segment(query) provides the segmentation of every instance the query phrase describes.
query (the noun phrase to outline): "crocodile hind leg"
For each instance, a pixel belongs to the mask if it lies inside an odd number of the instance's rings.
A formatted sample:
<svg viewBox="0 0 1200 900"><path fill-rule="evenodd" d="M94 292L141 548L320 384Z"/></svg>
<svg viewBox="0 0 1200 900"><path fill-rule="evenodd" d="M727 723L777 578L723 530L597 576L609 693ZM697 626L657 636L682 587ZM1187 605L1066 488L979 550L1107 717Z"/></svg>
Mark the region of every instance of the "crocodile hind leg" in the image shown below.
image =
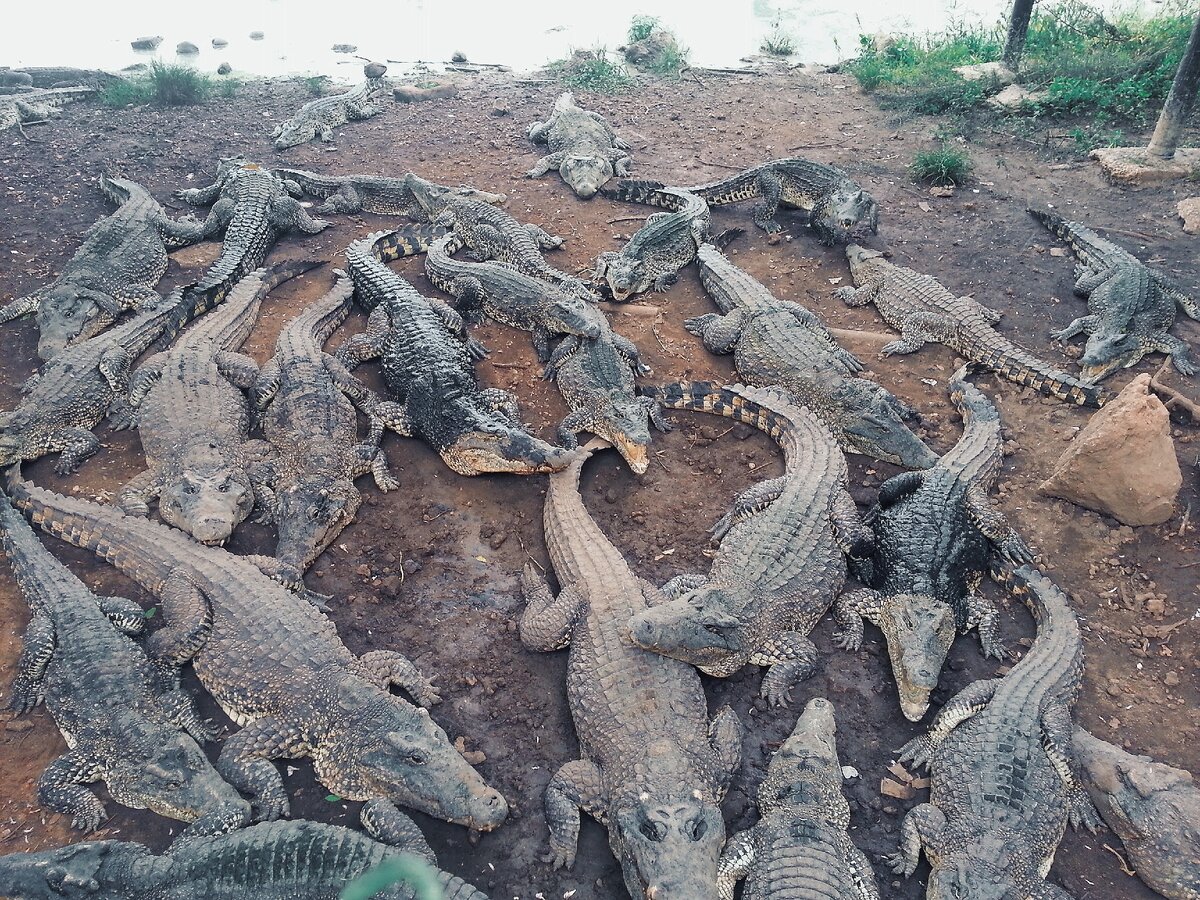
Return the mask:
<svg viewBox="0 0 1200 900"><path fill-rule="evenodd" d="M76 470L83 462L98 451L101 445L97 437L90 431L80 428L65 428L54 432L54 441L63 447L59 458L54 467L55 474L65 476Z"/></svg>
<svg viewBox="0 0 1200 900"><path fill-rule="evenodd" d="M390 320L384 305L378 305L370 313L365 331L348 339L334 354L334 358L348 370L362 363L382 356L384 343L390 328Z"/></svg>
<svg viewBox="0 0 1200 900"><path fill-rule="evenodd" d="M562 649L570 643L571 635L583 605L583 597L570 585L564 586L556 598L544 578L531 562L527 562L523 570L521 582L526 604L519 623L519 632L521 643L530 650L546 652Z"/></svg>
<svg viewBox="0 0 1200 900"><path fill-rule="evenodd" d="M754 485L739 495L730 510L716 523L709 530L715 540L720 541L736 525L752 517L765 509L782 495L789 481L789 476L784 475Z"/></svg>
<svg viewBox="0 0 1200 900"><path fill-rule="evenodd" d="M162 487L156 469L147 469L135 476L120 490L115 504L127 515L144 517L149 516L149 504L158 497Z"/></svg>
<svg viewBox="0 0 1200 900"><path fill-rule="evenodd" d="M883 610L883 596L876 591L868 588L862 588L843 593L836 600L834 606L834 614L838 627L834 637L834 643L840 648L853 651L858 650L861 646L865 631L864 620L878 626Z"/></svg>
<svg viewBox="0 0 1200 900"><path fill-rule="evenodd" d="M840 548L850 557L857 559L866 559L874 554L874 534L863 522L856 506L848 491L842 488L835 491L831 503L830 516Z"/></svg>
<svg viewBox="0 0 1200 900"><path fill-rule="evenodd" d="M664 434L673 431L674 425L664 416L662 407L656 398L646 396L637 397L637 403L645 409L647 415L654 427Z"/></svg>
<svg viewBox="0 0 1200 900"><path fill-rule="evenodd" d="M782 196L783 186L782 178L776 173L768 169L758 175L757 184L763 201L753 209L753 220L756 225L770 235L777 234L783 230L782 226L774 218L778 211Z"/></svg>
<svg viewBox="0 0 1200 900"><path fill-rule="evenodd" d="M317 209L322 214L346 214L360 212L363 208L363 201L357 190L351 184L344 184L334 193L327 198Z"/></svg>
<svg viewBox="0 0 1200 900"><path fill-rule="evenodd" d="M370 651L357 658L354 670L365 679L385 690L392 685L402 688L422 707L429 707L440 702L441 698L432 681L421 674L416 665L398 652L387 650Z"/></svg>
<svg viewBox="0 0 1200 900"><path fill-rule="evenodd" d="M705 348L714 353L725 354L733 352L743 332L748 314L747 310L739 308L726 315L708 314L684 320L685 330L701 339Z"/></svg>
<svg viewBox="0 0 1200 900"><path fill-rule="evenodd" d="M592 761L581 759L566 763L557 772L548 786L545 797L545 814L550 833L550 853L544 861L552 863L555 869L573 866L577 849L581 810L603 823L607 801L599 768Z"/></svg>
<svg viewBox="0 0 1200 900"><path fill-rule="evenodd" d="M926 848L927 856L939 844L941 835L947 824L946 816L940 809L930 803L922 803L909 811L902 822L899 851L886 860L895 873L907 877L911 876L917 867L922 847Z"/></svg>
<svg viewBox="0 0 1200 900"><path fill-rule="evenodd" d="M773 706L782 706L790 703L790 690L797 683L812 676L816 670L818 657L816 648L807 636L795 631L785 631L769 641L751 656L749 662L770 667L763 681L760 693Z"/></svg>
<svg viewBox="0 0 1200 900"><path fill-rule="evenodd" d="M1153 333L1147 337L1146 344L1148 349L1168 354L1171 362L1175 369L1183 375L1188 376L1195 374L1196 366L1190 356L1190 348L1185 342L1165 332Z"/></svg>
<svg viewBox="0 0 1200 900"><path fill-rule="evenodd" d="M953 329L945 318L937 314L925 312L914 312L904 321L901 330L901 339L887 343L880 351L879 358L883 359L896 354L907 354L915 352L928 342L943 342Z"/></svg>
<svg viewBox="0 0 1200 900"><path fill-rule="evenodd" d="M709 723L708 732L709 743L717 758L719 768L716 773L716 782L718 786L718 793L723 796L734 774L740 766L743 731L742 726L736 714L730 706L723 706Z"/></svg>
<svg viewBox="0 0 1200 900"><path fill-rule="evenodd" d="M17 674L11 686L8 708L18 715L22 715L34 709L43 699L44 692L43 683L46 670L53 656L56 641L54 624L50 617L41 612L34 612L24 634L23 647L17 665Z"/></svg>
<svg viewBox="0 0 1200 900"><path fill-rule="evenodd" d="M734 900L736 884L750 873L754 867L757 857L757 848L755 838L755 827L736 833L726 844L718 861L717 880L718 900Z"/></svg>
<svg viewBox="0 0 1200 900"><path fill-rule="evenodd" d="M424 835L414 821L398 809L391 801L376 797L365 804L360 813L360 820L366 832L377 841L421 857L431 864L436 864L436 858Z"/></svg>
<svg viewBox="0 0 1200 900"><path fill-rule="evenodd" d="M282 230L296 229L306 234L317 234L329 227L331 223L327 221L311 217L298 201L291 197L280 197L275 202L270 213L270 218L273 225Z"/></svg>
<svg viewBox="0 0 1200 900"><path fill-rule="evenodd" d="M97 596L98 605L101 611L114 626L123 633L129 635L136 635L145 632L146 618L143 608L133 600L123 596Z"/></svg>
<svg viewBox="0 0 1200 900"><path fill-rule="evenodd" d="M161 692L160 701L164 712L170 721L185 731L200 744L211 743L218 738L218 730L211 723L201 718L190 695L181 688L173 688L168 686Z"/></svg>
<svg viewBox="0 0 1200 900"><path fill-rule="evenodd" d="M214 362L221 375L232 384L242 390L248 391L254 388L259 375L259 368L257 362L250 356L240 353L229 351L219 351L214 358Z"/></svg>
<svg viewBox="0 0 1200 900"><path fill-rule="evenodd" d="M309 750L299 729L275 717L265 717L249 724L226 740L216 764L217 772L235 788L249 796L260 820L269 821L288 816L289 802L279 771L271 760L281 757L296 757L307 755Z"/></svg>
<svg viewBox="0 0 1200 900"><path fill-rule="evenodd" d="M179 668L191 660L207 643L212 628L213 616L209 602L200 589L184 574L176 570L169 575L159 593L165 625L152 635L146 645L147 653L160 669L169 685L178 686Z"/></svg>
<svg viewBox="0 0 1200 900"><path fill-rule="evenodd" d="M1003 314L984 305L970 296L963 296L958 298L959 302L983 317L988 324L995 325L1001 321Z"/></svg>
<svg viewBox="0 0 1200 900"><path fill-rule="evenodd" d="M536 178L546 174L552 170L557 170L566 157L566 152L558 152L543 157L529 170L525 173L527 178Z"/></svg>
<svg viewBox="0 0 1200 900"><path fill-rule="evenodd" d="M964 631L976 628L978 633L981 646L985 656L1003 660L1008 654L999 634L998 615L995 605L989 599L973 592L966 599L967 614Z"/></svg>
<svg viewBox="0 0 1200 900"><path fill-rule="evenodd" d="M993 545L1004 558L1014 565L1034 564L1033 554L1018 533L1011 527L1003 513L993 505L983 484L977 481L969 487L964 496L965 511L969 520Z"/></svg>
<svg viewBox="0 0 1200 900"><path fill-rule="evenodd" d="M1066 800L1070 825L1075 828L1085 827L1094 834L1101 823L1098 812L1075 772L1073 741L1074 725L1069 707L1059 699L1051 699L1041 711L1042 744L1050 762L1062 780L1067 790Z"/></svg>
<svg viewBox="0 0 1200 900"><path fill-rule="evenodd" d="M564 241L562 237L555 235L549 233L539 226L534 224L526 224L524 228L540 249L558 249L563 245Z"/></svg>
<svg viewBox="0 0 1200 900"><path fill-rule="evenodd" d="M353 462L351 474L352 478L356 478L369 472L372 476L377 488L384 493L397 489L401 486L399 480L391 473L386 456L376 443L368 442L357 444L352 448Z"/></svg>
<svg viewBox="0 0 1200 900"><path fill-rule="evenodd" d="M93 792L81 786L99 781L103 774L102 761L77 749L73 749L54 760L43 772L38 781L37 794L39 803L71 818L73 827L88 832L95 830L108 817L104 806Z"/></svg>

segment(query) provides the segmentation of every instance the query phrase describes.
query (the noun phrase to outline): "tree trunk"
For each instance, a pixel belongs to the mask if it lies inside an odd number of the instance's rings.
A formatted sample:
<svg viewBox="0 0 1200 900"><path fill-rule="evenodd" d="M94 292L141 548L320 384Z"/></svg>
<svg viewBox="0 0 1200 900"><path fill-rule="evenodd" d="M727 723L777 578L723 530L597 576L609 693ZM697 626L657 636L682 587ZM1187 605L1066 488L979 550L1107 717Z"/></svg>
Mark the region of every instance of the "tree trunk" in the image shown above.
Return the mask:
<svg viewBox="0 0 1200 900"><path fill-rule="evenodd" d="M1012 71L1017 72L1024 49L1031 16L1035 0L1014 0L1006 43L1002 57L1003 64Z"/></svg>
<svg viewBox="0 0 1200 900"><path fill-rule="evenodd" d="M1200 82L1200 15L1198 15L1183 57L1180 62L1169 94L1165 102L1148 149L1149 154L1166 159L1173 158L1186 122L1194 107Z"/></svg>

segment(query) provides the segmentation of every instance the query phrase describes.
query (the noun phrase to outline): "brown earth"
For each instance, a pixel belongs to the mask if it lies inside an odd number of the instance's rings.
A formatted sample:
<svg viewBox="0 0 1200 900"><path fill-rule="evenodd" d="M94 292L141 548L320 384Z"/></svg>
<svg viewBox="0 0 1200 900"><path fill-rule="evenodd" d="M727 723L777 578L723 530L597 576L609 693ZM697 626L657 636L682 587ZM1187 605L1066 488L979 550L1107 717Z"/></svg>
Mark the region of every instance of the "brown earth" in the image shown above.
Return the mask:
<svg viewBox="0 0 1200 900"><path fill-rule="evenodd" d="M602 827L586 821L574 872L554 872L539 859L547 848L541 798L553 771L578 753L563 690L565 654L529 654L517 642L518 572L530 555L544 566L541 478L455 476L421 443L389 437L387 447L403 488L385 496L371 490L358 518L308 578L311 587L338 596L332 615L352 651L394 646L438 677L446 700L434 713L449 733L487 756L479 767L513 804L511 821L473 846L464 830L417 815L443 866L500 898L618 898L625 892ZM979 135L972 146L976 179L948 198L934 198L906 176L914 152L932 146L933 120L897 121L876 109L847 76L798 72L767 77L720 77L653 83L622 97L581 96L634 145L635 174L684 182L710 180L773 156L801 154L842 165L864 181L884 210L879 247L1006 313L1001 329L1051 361L1065 361L1047 333L1081 313L1083 302L1071 296L1071 260L1047 252L1056 243L1023 210L1026 203L1049 203L1097 226L1195 288L1197 243L1182 233L1174 210L1184 186L1129 190L1107 187L1093 164L1046 162L1032 143L998 133ZM509 212L565 236L566 248L552 257L560 268L586 270L599 252L618 248L646 211L601 199L579 202L554 174L533 182L520 176L541 155L523 136L527 123L545 117L559 89L552 82L501 77L466 83L454 101L386 106L377 118L343 127L330 147L315 143L275 155L267 138L273 125L309 98L295 83L249 85L235 98L188 109L70 107L63 119L31 130L41 144L8 132L0 149L0 297L18 296L48 280L72 254L84 229L107 211L94 182L102 171L137 179L164 201L175 188L206 183L220 157L236 153L328 171L399 174L411 168L432 179L507 192ZM1077 604L1086 640L1087 666L1077 719L1105 738L1200 773L1196 555L1197 447L1192 429L1174 430L1185 480L1177 512L1165 525L1134 530L1035 491L1088 414L987 376L978 381L1000 408L1009 432L999 502ZM731 832L754 822L753 793L769 756L809 696L826 695L837 705L842 761L862 774L845 785L853 807L853 836L873 860L885 898L918 898L928 869L901 883L881 861L895 846L902 816L915 802L882 797L878 788L895 749L922 728L901 718L877 630L854 656L832 648L828 620L814 634L825 664L781 712L756 699L761 673L752 667L725 681L706 679L713 707L731 702L746 726L745 761L724 804ZM708 566L706 531L738 491L781 470L780 453L764 435L696 414L678 414L678 430L656 439L650 472L637 478L609 452L589 464L582 488L591 511L638 572L656 582ZM887 332L872 310L849 310L831 292L850 278L840 250L821 247L795 222L786 241L769 246L744 205L714 211L714 225L748 227L733 257L781 297L805 303L837 328ZM64 744L41 710L0 730L0 852L51 846L73 838L63 819L35 805L34 780ZM690 269L669 292L611 310L615 327L639 344L657 379L728 377L729 360L708 355L681 326L684 319L713 309ZM868 335L850 343L885 385L922 410L924 434L938 451L952 446L960 431L944 390L955 356L939 346L883 362L873 361L880 342ZM526 336L491 324L478 329L493 355L478 368L483 382L514 389L539 432L549 438L565 407L540 375ZM1068 834L1052 876L1079 899L1154 896L1121 870L1115 836ZM37 483L87 496L110 496L142 466L136 435L100 432L107 447L73 478L57 478L45 460L26 468ZM262 361L283 322L327 288L327 269L283 286L269 299L248 350ZM393 223L380 217L343 217L319 237L283 240L270 256L335 258L351 240ZM285 769L295 815L356 824L357 804L329 801L305 762ZM0 404L10 409L34 364L35 330L26 322L7 329L0 369ZM0 580L0 681L10 681L27 610L6 569ZM139 839L161 848L178 825L112 805L101 836ZM974 679L996 671L970 636L957 644L932 708ZM52 550L93 586L155 602L91 556L50 540ZM893 467L851 457L853 492L864 509ZM194 278L217 253L214 244L176 254L165 285ZM1019 603L1001 616L1004 637L1023 651L1033 630ZM248 525L231 542L235 553L271 552L271 532ZM399 267L427 293L419 259ZM1200 328L1184 319L1175 332L1195 342ZM209 700L205 711L229 725Z"/></svg>

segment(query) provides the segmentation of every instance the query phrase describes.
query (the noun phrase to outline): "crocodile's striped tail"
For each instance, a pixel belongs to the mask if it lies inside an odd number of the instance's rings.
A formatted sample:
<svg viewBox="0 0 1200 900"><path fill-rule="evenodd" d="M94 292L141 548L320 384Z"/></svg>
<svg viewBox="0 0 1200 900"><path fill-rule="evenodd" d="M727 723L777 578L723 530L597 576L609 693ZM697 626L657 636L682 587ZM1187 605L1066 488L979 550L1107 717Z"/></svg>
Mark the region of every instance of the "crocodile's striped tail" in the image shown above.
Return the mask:
<svg viewBox="0 0 1200 900"><path fill-rule="evenodd" d="M416 224L404 226L393 231L374 234L363 240L370 242L372 254L379 260L386 263L403 258L422 254L428 251L429 247L448 232L447 228L437 226Z"/></svg>
<svg viewBox="0 0 1200 900"><path fill-rule="evenodd" d="M1017 384L1076 405L1098 408L1109 399L1109 394L1097 385L1085 384L1076 377L1039 359L1031 353L1016 345L989 327L985 329L963 329L964 345L961 350L971 362Z"/></svg>
<svg viewBox="0 0 1200 900"><path fill-rule="evenodd" d="M679 189L668 186L661 182L653 180L622 179L612 186L605 186L600 189L600 194L606 198L660 207L674 211L682 209L688 204L687 195Z"/></svg>
<svg viewBox="0 0 1200 900"><path fill-rule="evenodd" d="M657 386L642 387L642 394L656 399L664 406L671 408L706 412L732 419L757 428L779 443L796 430L799 422L814 417L806 409L797 405L783 389L774 387L755 387L738 384L722 386L709 382L678 382Z"/></svg>
<svg viewBox="0 0 1200 900"><path fill-rule="evenodd" d="M1090 265L1100 264L1105 260L1115 256L1130 257L1126 251L1096 234L1093 230L1077 222L1069 221L1055 213L1028 207L1027 211L1050 231L1070 246L1083 263Z"/></svg>

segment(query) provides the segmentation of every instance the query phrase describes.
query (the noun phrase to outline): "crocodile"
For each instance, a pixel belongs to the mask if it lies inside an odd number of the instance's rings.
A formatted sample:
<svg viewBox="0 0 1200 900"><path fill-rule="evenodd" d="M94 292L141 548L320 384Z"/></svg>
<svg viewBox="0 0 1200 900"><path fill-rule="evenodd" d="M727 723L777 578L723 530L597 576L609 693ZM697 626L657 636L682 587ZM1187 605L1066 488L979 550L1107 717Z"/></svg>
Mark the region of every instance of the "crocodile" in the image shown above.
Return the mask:
<svg viewBox="0 0 1200 900"><path fill-rule="evenodd" d="M250 412L243 390L251 388L259 373L255 360L235 351L249 335L265 295L280 283L321 263L311 262L257 270L239 281L223 306L191 327L171 349L155 354L142 363L131 381L130 402L136 409L138 431L148 466L121 489L117 502L127 514L148 516L150 501L157 499L161 519L206 544L223 544L261 498L267 505L266 488L253 466L270 455L270 444L249 438Z"/></svg>
<svg viewBox="0 0 1200 900"><path fill-rule="evenodd" d="M994 327L1002 315L969 297L957 297L934 278L886 261L880 252L852 244L846 249L855 286L837 289L837 295L853 308L874 303L876 310L887 323L901 332L901 339L885 344L879 355L881 359L891 355L913 353L928 341L938 342L956 351L968 360L1017 384L1076 405L1098 407L1108 400L1106 392L1040 360L996 331Z"/></svg>
<svg viewBox="0 0 1200 900"><path fill-rule="evenodd" d="M370 359L381 358L384 380L400 400L368 404L360 408L373 419L371 442L378 443L383 427L428 442L456 474L468 475L497 472L528 474L557 470L569 463L572 452L533 437L520 422L515 397L499 388L480 388L475 377L473 359L483 351L478 342L468 341L461 317L447 304L424 297L383 263L410 250L413 242L399 232L378 232L350 245L346 252L347 268L360 303L371 311L366 332L349 339L335 355L348 369Z"/></svg>
<svg viewBox="0 0 1200 900"><path fill-rule="evenodd" d="M9 498L35 525L73 545L94 552L159 599L164 622L146 646L167 683L177 686L180 667L190 662L202 685L241 730L226 738L216 768L227 781L250 798L261 820L286 816L289 804L281 776L272 761L277 758L311 758L318 781L339 798L368 801L362 816L393 814L397 802L444 820L486 831L498 826L507 816L507 802L469 765L425 707L440 701L436 689L407 658L392 650L377 650L355 657L341 641L330 619L244 558L197 542L176 529L139 517L125 516L116 508L54 493L23 480L14 466L7 478ZM404 689L420 706L388 691L390 684Z"/></svg>
<svg viewBox="0 0 1200 900"><path fill-rule="evenodd" d="M505 264L497 262L465 262L454 259L452 255L467 244L458 232L451 232L430 245L426 259L426 272L432 285L456 297L459 311L473 321L478 321L480 311L500 323L531 332L538 359L544 363L550 358L549 342L553 335L564 334L595 338L601 334L603 316L591 303L554 285Z"/></svg>
<svg viewBox="0 0 1200 900"><path fill-rule="evenodd" d="M635 574L587 511L578 488L584 462L602 442L595 438L567 468L551 476L544 508L545 535L550 559L562 588L556 597L533 564L526 564L522 579L527 602L519 627L521 642L532 650L551 651L569 647L566 681L568 703L580 743L581 758L564 764L551 779L544 799L553 866L574 865L582 809L608 828L609 845L621 867L630 896L644 900L715 900L718 857L726 835L719 807L741 755L741 725L728 706L710 720L700 678L690 665L638 649L627 642L627 618L666 599L657 588Z"/></svg>
<svg viewBox="0 0 1200 900"><path fill-rule="evenodd" d="M864 617L883 631L899 693L902 712L911 722L922 719L957 631L977 627L984 655L1001 659L1007 655L999 636L996 607L977 591L983 574L994 554L1015 565L1034 561L1028 548L987 495L1001 467L1001 421L996 409L984 394L966 380L966 366L950 379L950 397L963 418L964 428L959 442L930 469L900 474L881 485L878 504L866 517L875 534L876 552L858 574L870 588L847 592L838 599L835 610L840 629L835 641L844 648L858 651L864 635Z"/></svg>
<svg viewBox="0 0 1200 900"><path fill-rule="evenodd" d="M168 267L168 251L186 247L209 236L211 231L205 224L171 219L144 187L132 181L100 175L100 190L119 208L90 227L84 241L54 282L0 308L0 324L27 315L35 315L39 332L38 357L48 361L70 342L96 335L113 324L121 313L158 299L154 289Z"/></svg>
<svg viewBox="0 0 1200 900"><path fill-rule="evenodd" d="M816 315L800 304L775 298L763 284L735 265L712 244L705 243L697 253L701 283L722 312L686 319L684 328L701 339L707 349L715 353L733 353L736 371L744 382L758 386L780 385L827 424L842 449L911 468L929 468L938 458L904 423L916 417L916 412L878 384L861 376L863 364L853 355L839 346Z"/></svg>
<svg viewBox="0 0 1200 900"><path fill-rule="evenodd" d="M801 158L792 157L773 160L750 168L728 178L680 189L696 194L713 207L761 197L763 202L754 208L754 223L770 235L777 235L784 228L775 218L780 205L806 212L806 225L814 230L822 243L828 245L848 241L853 234L865 230L877 234L879 218L878 206L873 197L843 171L833 166Z"/></svg>
<svg viewBox="0 0 1200 900"><path fill-rule="evenodd" d="M636 294L651 290L662 292L678 280L678 272L695 258L699 247L709 239L710 218L708 205L701 197L654 181L620 180L616 186L601 188L601 194L607 198L660 206L670 211L650 215L644 225L619 252L609 251L598 255L594 279L605 282L614 300L626 303Z"/></svg>
<svg viewBox="0 0 1200 900"><path fill-rule="evenodd" d="M276 126L271 136L274 140L274 147L278 151L306 143L318 137L324 144L334 140L333 129L349 122L368 119L378 114L382 110L370 102L372 95L386 87L382 72L379 77L369 77L352 89L341 93L317 98L302 105L295 115Z"/></svg>
<svg viewBox="0 0 1200 900"><path fill-rule="evenodd" d="M836 749L834 706L824 697L809 700L793 731L775 753L756 795L761 818L755 826L731 837L721 857L718 880L721 900L733 900L736 881L745 879L743 900L880 900L871 863L849 838L850 806L842 792L843 772Z"/></svg>
<svg viewBox="0 0 1200 900"><path fill-rule="evenodd" d="M349 314L353 288L348 276L338 271L336 284L328 293L285 326L277 339L274 356L262 367L251 394L265 436L275 451L259 472L274 499L268 516L277 523L278 537L273 574L290 585L299 585L304 572L354 518L363 498L353 479L370 471L379 490L388 491L400 486L388 469L385 456L375 443L359 440L356 405L366 404L369 391L334 358L322 350L324 342Z"/></svg>
<svg viewBox="0 0 1200 900"><path fill-rule="evenodd" d="M400 179L367 175L328 176L298 169L278 168L272 171L278 177L298 187L301 193L324 201L316 210L322 214L343 214L363 211L382 215L403 216L419 221L431 221L438 210L437 199L447 195L465 197L489 204L502 204L507 196L466 187L451 188L428 181L408 171Z"/></svg>
<svg viewBox="0 0 1200 900"><path fill-rule="evenodd" d="M769 434L784 450L785 474L744 491L711 532L721 543L709 575L681 574L662 588L671 600L633 616L629 623L632 640L640 647L694 664L707 674L727 678L748 663L770 667L762 683L762 694L773 706L788 703L791 686L814 673L818 654L808 635L840 592L847 573L846 554L860 558L870 554L873 540L847 490L847 461L829 431L815 415L777 390L742 386L720 387L704 382L682 383L646 390L669 408L705 411L749 424Z"/></svg>
<svg viewBox="0 0 1200 900"><path fill-rule="evenodd" d="M1080 688L1083 660L1079 624L1065 594L1034 566L1003 566L992 573L1028 605L1037 623L1037 636L1027 654L1004 676L976 681L958 693L940 710L928 733L908 742L899 754L900 761L930 768L931 797L909 811L902 822L900 850L890 860L896 874L912 875L923 848L931 866L926 897L936 900L964 897L1068 900L1070 894L1045 880L1068 823L1095 830L1100 820L1078 777L1072 732L1072 710Z"/></svg>
<svg viewBox="0 0 1200 900"><path fill-rule="evenodd" d="M579 198L590 198L615 175L623 177L628 175L630 145L619 137L599 114L578 108L571 92L564 92L557 100L548 121L533 123L526 133L535 144L547 144L550 154L541 158L525 176L532 178L541 177L551 170L557 170Z"/></svg>
<svg viewBox="0 0 1200 900"><path fill-rule="evenodd" d="M1095 384L1121 368L1133 366L1150 352L1168 353L1172 365L1183 375L1194 375L1196 368L1187 343L1167 333L1175 321L1177 305L1191 319L1200 319L1200 303L1165 274L1146 265L1118 245L1102 238L1086 226L1046 211L1029 209L1030 214L1071 247L1079 259L1076 274L1075 293L1087 298L1089 315L1075 319L1065 328L1051 334L1063 343L1083 332L1088 336L1080 364L1083 381Z"/></svg>
<svg viewBox="0 0 1200 900"><path fill-rule="evenodd" d="M1174 900L1200 900L1200 790L1189 772L1127 752L1077 727L1074 732L1074 748L1084 786L1105 822L1121 839L1139 877L1156 892Z"/></svg>
<svg viewBox="0 0 1200 900"><path fill-rule="evenodd" d="M417 858L430 862L432 855L413 823L375 825L370 836L341 826L303 820L257 824L230 834L177 841L163 853L155 854L139 843L111 840L82 842L55 849L0 855L0 894L19 900L60 900L64 897L91 897L99 900L337 900L347 884L369 871L395 860ZM441 869L430 872L443 900L488 900L480 890ZM426 896L406 886L394 886L373 896L387 900L411 900Z"/></svg>
<svg viewBox="0 0 1200 900"><path fill-rule="evenodd" d="M61 104L87 98L96 94L96 89L92 87L69 87L63 88L30 91L19 96L10 96L0 97L0 133L16 126L26 140L33 141L24 130L25 125L40 124L61 116Z"/></svg>
<svg viewBox="0 0 1200 900"><path fill-rule="evenodd" d="M37 795L40 803L70 818L75 827L91 832L108 817L103 803L83 785L103 780L112 799L124 805L192 823L187 833L200 834L228 830L249 822L249 805L216 772L196 742L213 736L198 717L189 697L178 690L164 690L155 667L129 635L143 631L146 619L140 606L125 597L97 596L50 554L4 494L0 492L0 537L19 587L29 603L31 615L8 707L20 716L44 702L70 749L51 763L38 780Z"/></svg>

